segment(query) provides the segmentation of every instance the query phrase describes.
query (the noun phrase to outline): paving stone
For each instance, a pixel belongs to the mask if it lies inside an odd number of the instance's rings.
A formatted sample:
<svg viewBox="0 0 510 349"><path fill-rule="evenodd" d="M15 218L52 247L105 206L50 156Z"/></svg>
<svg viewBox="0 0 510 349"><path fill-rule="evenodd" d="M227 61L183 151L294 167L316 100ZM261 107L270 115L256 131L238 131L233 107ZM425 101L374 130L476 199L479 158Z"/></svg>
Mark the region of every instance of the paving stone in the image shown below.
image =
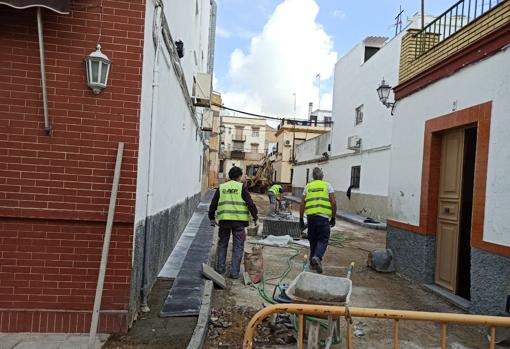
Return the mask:
<svg viewBox="0 0 510 349"><path fill-rule="evenodd" d="M208 265L204 263L202 265L202 274L206 277L214 282L214 284L224 289L227 287L226 281L224 277L218 273L212 268Z"/></svg>

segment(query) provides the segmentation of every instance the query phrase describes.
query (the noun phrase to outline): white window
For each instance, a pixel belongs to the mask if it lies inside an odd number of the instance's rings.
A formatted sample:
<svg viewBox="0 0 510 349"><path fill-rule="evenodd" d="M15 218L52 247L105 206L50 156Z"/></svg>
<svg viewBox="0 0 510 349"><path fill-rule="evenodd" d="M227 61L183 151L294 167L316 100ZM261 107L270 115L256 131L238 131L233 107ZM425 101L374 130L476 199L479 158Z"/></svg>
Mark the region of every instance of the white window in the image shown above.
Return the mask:
<svg viewBox="0 0 510 349"><path fill-rule="evenodd" d="M259 137L259 134L260 128L256 127L252 127L252 137Z"/></svg>

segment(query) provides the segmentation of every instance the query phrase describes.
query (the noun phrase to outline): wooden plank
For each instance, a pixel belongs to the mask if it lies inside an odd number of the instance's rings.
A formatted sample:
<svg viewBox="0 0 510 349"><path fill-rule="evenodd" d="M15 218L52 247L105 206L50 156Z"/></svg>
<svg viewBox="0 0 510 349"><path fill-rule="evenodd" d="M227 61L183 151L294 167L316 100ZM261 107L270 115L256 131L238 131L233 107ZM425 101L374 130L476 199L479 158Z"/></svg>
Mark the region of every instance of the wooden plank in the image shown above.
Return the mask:
<svg viewBox="0 0 510 349"><path fill-rule="evenodd" d="M115 206L116 202L121 170L123 152L124 150L124 143L119 142L118 147L113 180L106 225L101 259L99 272L94 303L89 336L88 348L91 349L95 348L97 328L99 319L101 302L109 251L113 221L115 213Z"/></svg>

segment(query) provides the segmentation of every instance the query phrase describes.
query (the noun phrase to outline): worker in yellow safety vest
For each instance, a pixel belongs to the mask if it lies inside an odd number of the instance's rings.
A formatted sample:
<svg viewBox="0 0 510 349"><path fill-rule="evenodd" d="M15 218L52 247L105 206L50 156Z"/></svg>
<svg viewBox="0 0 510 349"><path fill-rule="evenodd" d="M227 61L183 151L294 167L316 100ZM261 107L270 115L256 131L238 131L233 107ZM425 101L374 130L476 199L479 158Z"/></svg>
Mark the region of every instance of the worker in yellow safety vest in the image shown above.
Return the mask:
<svg viewBox="0 0 510 349"><path fill-rule="evenodd" d="M219 225L219 240L217 245L215 269L218 273L223 274L226 272L226 260L229 241L232 234L233 239L231 264L229 277L235 279L239 278L240 266L244 251L244 242L246 239L245 227L249 226L250 213L256 225L258 212L246 186L240 181L243 173L241 168L237 167L233 167L229 172L229 181L220 185L214 196L210 205L208 215L211 222Z"/></svg>
<svg viewBox="0 0 510 349"><path fill-rule="evenodd" d="M277 202L280 202L282 197L283 189L281 185L276 183L271 186L268 190L268 195L270 207L270 213L271 213L275 212L276 208Z"/></svg>
<svg viewBox="0 0 510 349"><path fill-rule="evenodd" d="M302 230L305 230L304 215L307 215L308 235L308 239L310 243L310 249L309 260L311 268L315 269L318 273L322 273L322 259L326 251L328 245L330 234L330 228L335 226L336 222L336 212L337 208L334 190L330 184L323 180L323 171L317 167L312 170L313 181L307 184L304 190L300 208L300 225Z"/></svg>

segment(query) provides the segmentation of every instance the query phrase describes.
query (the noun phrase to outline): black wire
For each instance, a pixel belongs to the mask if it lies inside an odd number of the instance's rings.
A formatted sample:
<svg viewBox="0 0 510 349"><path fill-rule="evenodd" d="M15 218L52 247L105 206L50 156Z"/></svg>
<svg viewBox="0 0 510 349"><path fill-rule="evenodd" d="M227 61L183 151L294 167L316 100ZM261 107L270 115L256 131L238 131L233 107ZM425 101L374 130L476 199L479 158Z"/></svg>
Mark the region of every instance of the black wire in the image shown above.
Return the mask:
<svg viewBox="0 0 510 349"><path fill-rule="evenodd" d="M314 122L307 120L294 120L293 118L289 118L275 117L265 115L257 114L240 110L228 107L221 105L223 106L218 106L222 109L240 113L243 114L271 120L277 120L281 121L285 120L292 121L296 121L296 123L303 122L311 122L311 124L333 124L333 121L312 121ZM301 126L303 125L299 125L297 126Z"/></svg>

